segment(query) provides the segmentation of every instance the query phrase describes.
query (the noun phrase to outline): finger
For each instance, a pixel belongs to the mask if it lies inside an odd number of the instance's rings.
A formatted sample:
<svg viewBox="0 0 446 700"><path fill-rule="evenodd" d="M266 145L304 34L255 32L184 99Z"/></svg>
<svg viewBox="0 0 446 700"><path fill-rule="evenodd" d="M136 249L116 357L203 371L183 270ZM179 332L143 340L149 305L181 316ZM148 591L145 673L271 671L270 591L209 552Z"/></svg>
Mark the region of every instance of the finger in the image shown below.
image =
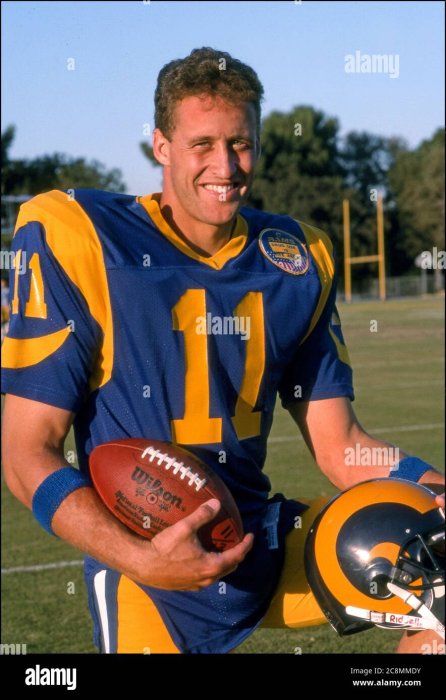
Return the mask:
<svg viewBox="0 0 446 700"><path fill-rule="evenodd" d="M249 532L238 545L224 552L214 553L207 553L203 565L201 575L200 584L205 587L214 583L223 577L228 575L237 569L238 566L252 547L254 539L254 535Z"/></svg>
<svg viewBox="0 0 446 700"><path fill-rule="evenodd" d="M254 538L253 533L249 533L244 536L242 541L230 549L218 554L221 565L226 567L237 566L242 561L253 546Z"/></svg>
<svg viewBox="0 0 446 700"><path fill-rule="evenodd" d="M182 520L181 522L191 530L196 531L205 524L211 521L216 516L220 509L220 503L217 499L213 498L200 505L196 510Z"/></svg>
<svg viewBox="0 0 446 700"><path fill-rule="evenodd" d="M254 535L251 533L247 533L244 537L241 543L238 544L234 549L239 549L240 554L243 559L251 549L253 545L254 541Z"/></svg>
<svg viewBox="0 0 446 700"><path fill-rule="evenodd" d="M215 581L235 571L239 565L251 548L255 537L250 533L243 538L242 542L230 549L223 552L215 553L208 553L206 562L203 562L204 566L203 575L211 578Z"/></svg>
<svg viewBox="0 0 446 700"><path fill-rule="evenodd" d="M445 507L445 497L443 493L442 495L436 496L435 500L437 504L441 507Z"/></svg>

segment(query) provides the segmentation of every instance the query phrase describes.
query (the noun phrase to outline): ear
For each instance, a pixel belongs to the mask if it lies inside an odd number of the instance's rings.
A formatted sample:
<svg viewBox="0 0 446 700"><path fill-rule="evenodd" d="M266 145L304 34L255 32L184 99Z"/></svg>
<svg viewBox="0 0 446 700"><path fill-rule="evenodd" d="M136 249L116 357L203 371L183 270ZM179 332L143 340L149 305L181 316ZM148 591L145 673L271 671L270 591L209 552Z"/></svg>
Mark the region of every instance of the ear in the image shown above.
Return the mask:
<svg viewBox="0 0 446 700"><path fill-rule="evenodd" d="M261 154L261 145L260 138L259 136L256 140L256 160L258 160L260 158Z"/></svg>
<svg viewBox="0 0 446 700"><path fill-rule="evenodd" d="M156 128L153 132L153 136L152 145L153 153L156 159L161 165L166 166L170 165L170 141L163 134L160 129Z"/></svg>

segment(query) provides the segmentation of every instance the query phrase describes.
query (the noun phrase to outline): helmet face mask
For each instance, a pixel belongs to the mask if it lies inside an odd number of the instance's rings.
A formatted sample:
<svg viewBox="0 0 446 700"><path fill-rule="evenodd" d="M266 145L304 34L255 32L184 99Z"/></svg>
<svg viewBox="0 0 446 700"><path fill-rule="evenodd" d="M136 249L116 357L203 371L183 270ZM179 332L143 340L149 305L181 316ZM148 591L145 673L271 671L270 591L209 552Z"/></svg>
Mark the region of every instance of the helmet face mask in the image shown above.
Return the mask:
<svg viewBox="0 0 446 700"><path fill-rule="evenodd" d="M434 524L434 529L429 531L427 538L418 533L403 543L393 572L391 580L406 589L414 592L427 589L442 584L433 582L444 573L444 547L445 535L443 527L436 529ZM421 577L429 582L419 584L415 583ZM437 521L437 513L433 519ZM425 526L429 529L428 521ZM425 516L426 521L429 516ZM441 553L441 545L443 550Z"/></svg>
<svg viewBox="0 0 446 700"><path fill-rule="evenodd" d="M444 512L435 502L435 495L429 489L411 482L395 479L377 479L359 484L333 498L317 517L308 535L305 550L305 564L307 577L314 595L330 623L340 635L352 634L375 626L406 629L434 629L441 634L444 623Z"/></svg>
<svg viewBox="0 0 446 700"><path fill-rule="evenodd" d="M445 534L443 529L438 528L437 532L432 530L426 542L419 534L415 540L408 543L406 548L409 553L412 546L415 551L411 558L414 559L427 574L433 574L440 572L444 569L444 552Z"/></svg>

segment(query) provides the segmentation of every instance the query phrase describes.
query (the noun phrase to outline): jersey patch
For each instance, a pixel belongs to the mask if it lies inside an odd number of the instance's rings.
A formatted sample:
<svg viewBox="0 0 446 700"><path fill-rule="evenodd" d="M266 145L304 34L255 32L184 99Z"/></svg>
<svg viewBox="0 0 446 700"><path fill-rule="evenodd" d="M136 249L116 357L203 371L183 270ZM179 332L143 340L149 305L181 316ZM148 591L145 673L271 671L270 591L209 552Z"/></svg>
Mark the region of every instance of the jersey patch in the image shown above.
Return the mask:
<svg viewBox="0 0 446 700"><path fill-rule="evenodd" d="M284 271L294 275L302 275L307 272L309 265L309 260L307 250L305 244L300 241L290 233L276 229L264 229L259 236L259 245L260 249L267 259L275 265Z"/></svg>

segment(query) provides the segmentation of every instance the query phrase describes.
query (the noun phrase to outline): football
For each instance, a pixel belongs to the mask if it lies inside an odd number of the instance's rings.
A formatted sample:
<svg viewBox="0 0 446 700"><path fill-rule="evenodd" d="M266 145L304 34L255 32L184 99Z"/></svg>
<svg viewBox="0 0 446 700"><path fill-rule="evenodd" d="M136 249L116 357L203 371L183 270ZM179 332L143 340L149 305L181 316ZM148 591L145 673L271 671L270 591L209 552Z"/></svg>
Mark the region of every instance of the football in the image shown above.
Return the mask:
<svg viewBox="0 0 446 700"><path fill-rule="evenodd" d="M221 503L221 509L212 521L200 528L197 533L203 547L209 551L223 551L233 547L243 539L243 526L237 506L229 490L220 478L201 460L185 449L166 442L137 438L111 441L97 446L90 454L89 462L91 479L96 490L103 503L119 520L141 536L149 540L162 531L190 514L210 498L217 498Z"/></svg>

